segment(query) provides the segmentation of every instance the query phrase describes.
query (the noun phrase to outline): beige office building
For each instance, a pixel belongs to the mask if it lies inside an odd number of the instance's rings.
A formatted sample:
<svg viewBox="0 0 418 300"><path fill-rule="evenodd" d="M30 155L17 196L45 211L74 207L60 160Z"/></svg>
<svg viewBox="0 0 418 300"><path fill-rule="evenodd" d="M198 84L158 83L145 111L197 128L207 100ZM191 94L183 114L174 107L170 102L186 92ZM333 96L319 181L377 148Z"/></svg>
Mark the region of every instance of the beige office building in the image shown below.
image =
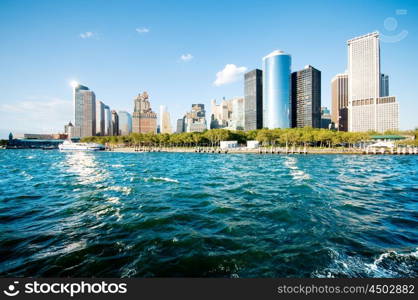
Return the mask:
<svg viewBox="0 0 418 300"><path fill-rule="evenodd" d="M399 105L394 97L381 97L380 43L378 31L358 37L348 40L348 125L349 131L356 132L362 132L372 130L380 132L399 129Z"/></svg>
<svg viewBox="0 0 418 300"><path fill-rule="evenodd" d="M335 125L335 129L342 131L348 131L348 73L342 73L342 74L338 74L332 79L331 84L331 96L332 100L331 115L331 120Z"/></svg>
<svg viewBox="0 0 418 300"><path fill-rule="evenodd" d="M171 122L169 112L167 111L167 107L164 105L160 105L160 133L166 133L171 134L172 132Z"/></svg>

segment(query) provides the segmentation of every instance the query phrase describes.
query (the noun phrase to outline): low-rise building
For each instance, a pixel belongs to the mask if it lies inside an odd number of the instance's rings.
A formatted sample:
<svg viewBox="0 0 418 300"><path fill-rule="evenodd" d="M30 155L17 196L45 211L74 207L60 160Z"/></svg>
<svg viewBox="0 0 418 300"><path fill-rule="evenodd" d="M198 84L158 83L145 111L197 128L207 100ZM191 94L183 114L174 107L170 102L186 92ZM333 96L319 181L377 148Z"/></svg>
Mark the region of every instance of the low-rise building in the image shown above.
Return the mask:
<svg viewBox="0 0 418 300"><path fill-rule="evenodd" d="M247 148L250 149L255 149L259 148L259 141L255 140L248 140L247 143Z"/></svg>
<svg viewBox="0 0 418 300"><path fill-rule="evenodd" d="M222 149L226 149L237 148L238 146L238 142L236 141L220 141L220 148Z"/></svg>

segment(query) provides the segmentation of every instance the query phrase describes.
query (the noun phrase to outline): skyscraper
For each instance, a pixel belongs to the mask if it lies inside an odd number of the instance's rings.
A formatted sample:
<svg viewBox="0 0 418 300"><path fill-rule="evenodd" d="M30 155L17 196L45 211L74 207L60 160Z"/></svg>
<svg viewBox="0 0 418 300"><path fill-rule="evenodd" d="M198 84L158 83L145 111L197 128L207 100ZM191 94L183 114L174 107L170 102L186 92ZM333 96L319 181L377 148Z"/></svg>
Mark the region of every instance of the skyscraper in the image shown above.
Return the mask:
<svg viewBox="0 0 418 300"><path fill-rule="evenodd" d="M216 104L216 100L211 100L211 111L212 109L210 128L213 129L222 128L226 128L232 130L244 130L245 123L244 122L245 113L244 109L244 98L237 97L227 100L223 99L220 104Z"/></svg>
<svg viewBox="0 0 418 300"><path fill-rule="evenodd" d="M340 131L348 131L348 76L347 72L342 74L338 74L332 79L331 84L332 109L331 119L334 124L336 129Z"/></svg>
<svg viewBox="0 0 418 300"><path fill-rule="evenodd" d="M232 111L232 107L231 103L223 98L220 104L216 103L216 99L211 100L210 104L211 108L210 123L210 129L212 129L223 128L228 127L228 120L230 119Z"/></svg>
<svg viewBox="0 0 418 300"><path fill-rule="evenodd" d="M385 97L389 96L389 76L384 74L381 74L380 89L380 97Z"/></svg>
<svg viewBox="0 0 418 300"><path fill-rule="evenodd" d="M129 135L132 131L132 118L130 114L128 112L124 111L120 111L118 112L119 122L119 131L121 135Z"/></svg>
<svg viewBox="0 0 418 300"><path fill-rule="evenodd" d="M71 120L67 125L64 126L64 133L67 134L67 139L71 139L74 135L74 127L72 123L71 124Z"/></svg>
<svg viewBox="0 0 418 300"><path fill-rule="evenodd" d="M170 116L166 106L164 105L160 105L160 133L167 133L171 134L172 132Z"/></svg>
<svg viewBox="0 0 418 300"><path fill-rule="evenodd" d="M215 129L224 128L228 127L228 123L231 117L232 113L232 101L227 101L224 97L220 104L217 104L215 99L211 100L211 116L210 129Z"/></svg>
<svg viewBox="0 0 418 300"><path fill-rule="evenodd" d="M103 102L101 101L96 101L96 135L100 136L104 136L105 134L105 106Z"/></svg>
<svg viewBox="0 0 418 300"><path fill-rule="evenodd" d="M290 124L290 113L291 91L291 56L282 51L276 50L263 58L263 126L270 129L277 128L289 128Z"/></svg>
<svg viewBox="0 0 418 300"><path fill-rule="evenodd" d="M207 126L205 110L204 104L192 104L192 110L185 115L185 131L188 132L202 132L206 130Z"/></svg>
<svg viewBox="0 0 418 300"><path fill-rule="evenodd" d="M138 95L134 100L133 124L133 132L138 133L157 133L157 117L156 113L152 111L147 92L142 92L144 93Z"/></svg>
<svg viewBox="0 0 418 300"><path fill-rule="evenodd" d="M74 84L73 87L74 118L74 136L82 138L88 136L94 136L96 133L96 101L94 92L89 90L88 87L78 84Z"/></svg>
<svg viewBox="0 0 418 300"><path fill-rule="evenodd" d="M117 112L115 111L117 110L113 110L111 111L112 117L112 134L113 136L117 136L120 135L119 126L119 117Z"/></svg>
<svg viewBox="0 0 418 300"><path fill-rule="evenodd" d="M185 131L184 126L184 118L180 118L182 119L177 119L176 133L181 133Z"/></svg>
<svg viewBox="0 0 418 300"><path fill-rule="evenodd" d="M380 52L379 33L375 32L354 38L348 41L348 86L349 104L348 108L349 122L349 131L360 131L358 132L373 130L381 132L388 130L398 130L399 126L399 106L395 97L385 97L379 98L381 94Z"/></svg>
<svg viewBox="0 0 418 300"><path fill-rule="evenodd" d="M329 129L331 129L332 122L331 121L331 115L329 109L326 107L321 107L321 124L320 128Z"/></svg>
<svg viewBox="0 0 418 300"><path fill-rule="evenodd" d="M309 65L302 70L292 73L292 94L291 111L292 127L305 127L307 126L315 128L321 128L321 72L313 67Z"/></svg>
<svg viewBox="0 0 418 300"><path fill-rule="evenodd" d="M104 135L107 136L111 136L112 134L112 120L111 111L109 106L105 105L104 108Z"/></svg>
<svg viewBox="0 0 418 300"><path fill-rule="evenodd" d="M258 69L254 69L244 75L244 103L245 109L244 123L245 121L244 128L246 130L250 130L261 129L263 126L263 98L262 71Z"/></svg>
<svg viewBox="0 0 418 300"><path fill-rule="evenodd" d="M245 111L244 102L244 98L233 98L231 101L232 105L232 109L231 120L230 120L228 128L232 130L244 130L245 123L244 121Z"/></svg>

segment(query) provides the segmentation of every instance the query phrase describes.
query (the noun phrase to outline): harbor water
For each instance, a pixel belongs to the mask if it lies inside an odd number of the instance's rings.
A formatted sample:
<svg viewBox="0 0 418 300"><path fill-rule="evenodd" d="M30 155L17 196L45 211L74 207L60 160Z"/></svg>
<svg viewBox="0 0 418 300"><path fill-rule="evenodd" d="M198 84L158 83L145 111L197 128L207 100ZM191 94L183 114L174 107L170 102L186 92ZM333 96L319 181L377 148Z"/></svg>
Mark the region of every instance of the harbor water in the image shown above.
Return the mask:
<svg viewBox="0 0 418 300"><path fill-rule="evenodd" d="M418 156L213 154L203 153L156 153L68 152L33 150L0 150L0 276L93 277L328 277L418 277Z"/></svg>

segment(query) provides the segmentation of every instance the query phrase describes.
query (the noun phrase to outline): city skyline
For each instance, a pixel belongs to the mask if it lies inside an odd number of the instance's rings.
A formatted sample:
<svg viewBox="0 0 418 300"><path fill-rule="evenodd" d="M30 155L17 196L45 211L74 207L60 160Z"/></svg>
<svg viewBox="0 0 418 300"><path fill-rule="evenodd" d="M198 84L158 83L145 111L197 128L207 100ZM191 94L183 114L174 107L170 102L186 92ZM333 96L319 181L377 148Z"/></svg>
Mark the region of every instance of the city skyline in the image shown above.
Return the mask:
<svg viewBox="0 0 418 300"><path fill-rule="evenodd" d="M202 103L208 108L212 99L244 97L244 73L255 68L262 68L261 58L275 49L283 49L292 55L292 72L301 69L309 63L322 71L322 106L331 107L331 78L347 69L346 40L377 30L386 38L381 41L382 55L382 73L390 75L390 94L396 95L400 106L400 129L412 129L418 125L415 120L416 96L412 89L418 75L417 62L412 57L417 51L417 3L410 1L381 3L373 0L365 5L374 8L374 14L358 24L340 24L339 30L324 30L325 25L332 27L345 12L340 12L311 28L293 27L283 34L283 29L272 26L276 21L271 13L258 16L261 23L249 31L240 29L241 22L229 29L217 41L227 39L232 43L237 43L237 47L217 45L222 55L215 55L204 49L216 38L211 36L201 46L191 41L203 31L220 30L219 23L211 27L206 19L192 31L185 25L197 20L190 15L190 19L179 27L167 28L168 23L178 18L170 15L166 21L154 17L167 15L159 4L141 3L144 14L140 21L125 21L114 28L93 22L111 16L120 19L133 13L141 5L123 0L119 6L112 2L102 7L94 1L86 3L91 19L85 21L83 12L74 17L79 21L74 27L65 26L70 17L69 10L79 3L61 4L48 2L26 3L29 8L24 13L22 1L3 1L0 5L1 24L0 31L5 42L0 52L0 63L4 66L0 72L1 82L7 87L0 99L0 110L5 116L0 123L0 137L5 138L10 130L30 132L62 132L63 125L71 119L71 91L68 84L73 79L90 87L97 95L98 99L115 109L132 112L132 97L139 91L148 91L152 96L153 108L166 104L170 111L173 129L176 120L189 110L191 103ZM223 4L195 3L184 1L177 4L168 2L168 6L177 11L188 7L190 12L231 7L236 9L231 19L245 18L253 8L257 14L263 6L277 7L276 3L265 1L255 7L246 2L238 4L229 3ZM295 5L286 4L282 22L289 22L297 12ZM163 51L154 51L160 46L169 31L172 36L173 44ZM320 16L332 10L335 5L325 0L320 10L314 10ZM358 21L367 9L360 9L360 1L348 4L337 4L358 10ZM43 23L58 22L60 33L50 26L46 28L38 22L41 17ZM409 32L407 36L395 42L387 37L394 37L405 29ZM12 39L22 33L23 27L29 31L24 42ZM311 32L313 36L297 41L302 29ZM240 50L239 44L250 41L253 45L247 50ZM51 50L45 49L37 38L40 33ZM45 16L41 10L46 6L57 13ZM176 34L174 29L185 29L186 35ZM114 62L102 62L107 57L117 58ZM117 54L127 50L127 57L121 58ZM25 51L21 44L29 45L32 51ZM221 11L215 18L224 17L226 12ZM24 113L25 109L31 110L32 115L28 116ZM259 29L267 28L260 37ZM53 115L49 120L44 116L48 113ZM310 42L309 50L302 45ZM71 43L70 51L63 48ZM112 45L116 41L121 41L119 46ZM38 18L27 18L30 13ZM307 23L313 19L307 15ZM5 34L7 29L13 34ZM307 7L314 4L306 2ZM140 51L135 56L133 51ZM25 124L22 119L30 121Z"/></svg>

